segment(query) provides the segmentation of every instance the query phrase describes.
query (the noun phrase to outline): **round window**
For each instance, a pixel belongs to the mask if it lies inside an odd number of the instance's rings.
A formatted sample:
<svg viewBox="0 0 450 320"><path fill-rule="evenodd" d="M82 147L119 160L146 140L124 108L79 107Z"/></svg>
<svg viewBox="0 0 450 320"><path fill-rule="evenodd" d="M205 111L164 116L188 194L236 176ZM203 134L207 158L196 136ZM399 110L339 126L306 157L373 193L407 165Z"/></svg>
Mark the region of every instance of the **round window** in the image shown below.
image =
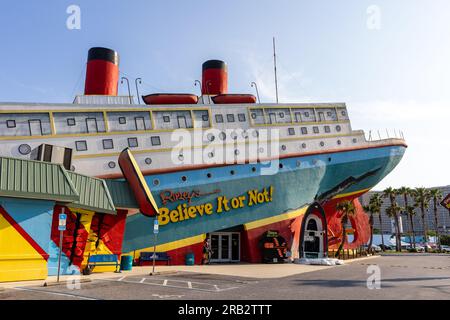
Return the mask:
<svg viewBox="0 0 450 320"><path fill-rule="evenodd" d="M257 116L256 113L252 113L251 115L252 119L256 119Z"/></svg>
<svg viewBox="0 0 450 320"><path fill-rule="evenodd" d="M285 146L287 145L282 145L281 148L284 152L285 151L287 147Z"/></svg>
<svg viewBox="0 0 450 320"><path fill-rule="evenodd" d="M320 144L320 146L324 147L323 146L325 145L323 141L321 141Z"/></svg>
<svg viewBox="0 0 450 320"><path fill-rule="evenodd" d="M116 163L114 161L110 161L109 163L108 161L108 167L112 169L116 167Z"/></svg>
<svg viewBox="0 0 450 320"><path fill-rule="evenodd" d="M302 143L301 147L302 145L302 148L306 148L306 143Z"/></svg>
<svg viewBox="0 0 450 320"><path fill-rule="evenodd" d="M208 133L207 138L209 141L214 141L215 138L213 134L212 133Z"/></svg>
<svg viewBox="0 0 450 320"><path fill-rule="evenodd" d="M183 154L180 154L178 157L179 160L182 161L184 160L184 158Z"/></svg>
<svg viewBox="0 0 450 320"><path fill-rule="evenodd" d="M160 183L159 179L154 179L153 181L153 185L158 186Z"/></svg>
<svg viewBox="0 0 450 320"><path fill-rule="evenodd" d="M31 148L30 145L26 144L21 144L18 149L19 153L23 155L26 155L30 153L31 152Z"/></svg>
<svg viewBox="0 0 450 320"><path fill-rule="evenodd" d="M226 138L226 134L223 132L222 131L219 135L219 137L221 140L225 140Z"/></svg>
<svg viewBox="0 0 450 320"><path fill-rule="evenodd" d="M341 126L339 125L336 126L336 131L339 132L341 131Z"/></svg>
<svg viewBox="0 0 450 320"><path fill-rule="evenodd" d="M146 159L145 157L145 162L148 166L149 165L152 163L152 159L147 157Z"/></svg>
<svg viewBox="0 0 450 320"><path fill-rule="evenodd" d="M238 149L234 149L236 150L234 151L235 155L239 155L239 153L240 153Z"/></svg>
<svg viewBox="0 0 450 320"><path fill-rule="evenodd" d="M358 139L354 138L352 139L353 143L356 143L358 141L356 140Z"/></svg>
<svg viewBox="0 0 450 320"><path fill-rule="evenodd" d="M208 155L209 159L210 158L214 157L214 152L209 152Z"/></svg>
<svg viewBox="0 0 450 320"><path fill-rule="evenodd" d="M337 144L340 145L341 145L341 140L337 140Z"/></svg>

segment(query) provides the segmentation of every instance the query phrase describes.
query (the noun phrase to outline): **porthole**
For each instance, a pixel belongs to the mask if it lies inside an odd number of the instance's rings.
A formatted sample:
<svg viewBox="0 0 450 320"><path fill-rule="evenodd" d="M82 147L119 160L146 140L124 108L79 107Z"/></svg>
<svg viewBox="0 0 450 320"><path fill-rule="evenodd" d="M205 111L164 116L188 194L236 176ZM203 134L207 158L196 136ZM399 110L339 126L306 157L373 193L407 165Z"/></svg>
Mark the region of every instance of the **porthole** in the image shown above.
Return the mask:
<svg viewBox="0 0 450 320"><path fill-rule="evenodd" d="M116 163L114 161L110 161L109 163L108 161L108 167L112 169L116 167Z"/></svg>
<svg viewBox="0 0 450 320"><path fill-rule="evenodd" d="M287 148L286 145L282 145L281 148L284 152Z"/></svg>
<svg viewBox="0 0 450 320"><path fill-rule="evenodd" d="M147 165L150 165L152 163L152 159L147 157L148 158L144 158L146 159L144 160Z"/></svg>
<svg viewBox="0 0 450 320"><path fill-rule="evenodd" d="M283 168L283 164L281 163L279 163L279 168L282 169Z"/></svg>
<svg viewBox="0 0 450 320"><path fill-rule="evenodd" d="M301 161L299 160L296 161L296 166L299 167L301 166Z"/></svg>
<svg viewBox="0 0 450 320"><path fill-rule="evenodd" d="M219 135L219 137L221 140L225 140L226 138L226 134L223 132L222 131Z"/></svg>
<svg viewBox="0 0 450 320"><path fill-rule="evenodd" d="M207 175L207 178L211 178L212 176L212 174L211 173L207 173L206 177Z"/></svg>
<svg viewBox="0 0 450 320"><path fill-rule="evenodd" d="M321 148L322 147L326 144L322 141L320 143Z"/></svg>
<svg viewBox="0 0 450 320"><path fill-rule="evenodd" d="M183 162L184 158L183 154L179 154L178 158L181 162L182 160Z"/></svg>
<svg viewBox="0 0 450 320"><path fill-rule="evenodd" d="M302 148L306 148L306 143L302 143L301 147L302 145Z"/></svg>
<svg viewBox="0 0 450 320"><path fill-rule="evenodd" d="M256 172L256 167L252 167L251 171L252 169L252 172Z"/></svg>
<svg viewBox="0 0 450 320"><path fill-rule="evenodd" d="M212 133L208 133L207 138L209 141L214 141L215 137Z"/></svg>
<svg viewBox="0 0 450 320"><path fill-rule="evenodd" d="M252 119L256 119L257 116L256 113L251 113L251 117Z"/></svg>
<svg viewBox="0 0 450 320"><path fill-rule="evenodd" d="M234 175L235 173L234 169L233 171L232 169L230 172L231 175Z"/></svg>
<svg viewBox="0 0 450 320"><path fill-rule="evenodd" d="M282 112L280 112L279 115L280 118L284 118L284 113Z"/></svg>
<svg viewBox="0 0 450 320"><path fill-rule="evenodd" d="M345 111L341 111L342 116L346 116L346 112Z"/></svg>
<svg viewBox="0 0 450 320"><path fill-rule="evenodd" d="M31 148L30 145L26 144L21 144L18 149L19 153L23 155L26 155L30 153L31 152Z"/></svg>
<svg viewBox="0 0 450 320"><path fill-rule="evenodd" d="M160 183L159 179L154 179L153 181L153 185L156 186L158 186Z"/></svg>
<svg viewBox="0 0 450 320"><path fill-rule="evenodd" d="M357 141L356 137L355 139L354 137L352 140L353 143L356 143Z"/></svg>
<svg viewBox="0 0 450 320"><path fill-rule="evenodd" d="M341 140L337 140L337 144L340 145L341 145L342 141L341 143Z"/></svg>
<svg viewBox="0 0 450 320"><path fill-rule="evenodd" d="M339 125L336 126L336 131L339 132L341 131L341 126Z"/></svg>
<svg viewBox="0 0 450 320"><path fill-rule="evenodd" d="M332 160L330 156L328 159L328 162L332 162L330 161Z"/></svg>
<svg viewBox="0 0 450 320"><path fill-rule="evenodd" d="M183 182L187 181L187 177L186 176L182 176L181 179Z"/></svg>
<svg viewBox="0 0 450 320"><path fill-rule="evenodd" d="M235 155L239 155L240 151L237 149L235 149L234 152Z"/></svg>
<svg viewBox="0 0 450 320"><path fill-rule="evenodd" d="M209 159L210 158L214 157L214 152L209 152L208 155Z"/></svg>

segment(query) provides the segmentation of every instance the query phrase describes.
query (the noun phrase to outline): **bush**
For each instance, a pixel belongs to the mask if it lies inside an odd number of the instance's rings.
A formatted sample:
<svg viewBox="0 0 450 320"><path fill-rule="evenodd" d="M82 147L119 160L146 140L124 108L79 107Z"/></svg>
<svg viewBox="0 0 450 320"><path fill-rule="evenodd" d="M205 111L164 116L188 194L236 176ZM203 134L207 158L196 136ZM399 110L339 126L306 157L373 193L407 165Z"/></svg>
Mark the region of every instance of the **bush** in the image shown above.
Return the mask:
<svg viewBox="0 0 450 320"><path fill-rule="evenodd" d="M412 252L416 253L419 251L415 248L410 248L409 247L408 252Z"/></svg>
<svg viewBox="0 0 450 320"><path fill-rule="evenodd" d="M440 237L440 241L442 245L450 245L450 236L448 235L443 235Z"/></svg>

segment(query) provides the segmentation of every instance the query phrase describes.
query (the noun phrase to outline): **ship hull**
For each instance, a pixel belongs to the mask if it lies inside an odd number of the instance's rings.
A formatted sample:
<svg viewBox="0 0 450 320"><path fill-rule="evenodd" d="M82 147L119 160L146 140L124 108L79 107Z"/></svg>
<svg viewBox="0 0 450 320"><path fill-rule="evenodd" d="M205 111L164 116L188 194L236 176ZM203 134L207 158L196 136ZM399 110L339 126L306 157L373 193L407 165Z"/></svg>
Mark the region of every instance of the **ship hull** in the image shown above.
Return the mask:
<svg viewBox="0 0 450 320"><path fill-rule="evenodd" d="M281 168L277 162L272 162L272 166L276 165L277 173L266 174L268 165L263 163L249 164L240 164L209 168L205 170L194 170L144 176L160 209L159 221L160 227L156 242L160 250L168 251L187 246L191 243L199 244L206 234L243 225L246 231L257 226L260 233L278 223L280 228L287 229L295 217L301 215L309 205L317 201L328 208L329 221L333 220L331 204L339 197L355 198L373 187L395 168L403 156L405 149L404 145L391 145L380 147L303 156L296 156L280 160ZM154 220L138 213L127 218L126 228L123 245L123 252L131 252L135 254L152 249L154 244L153 231ZM159 181L159 185L154 186L155 178ZM285 234L287 230L278 230ZM181 184L179 179L186 179ZM205 209L211 209L209 214Z"/></svg>

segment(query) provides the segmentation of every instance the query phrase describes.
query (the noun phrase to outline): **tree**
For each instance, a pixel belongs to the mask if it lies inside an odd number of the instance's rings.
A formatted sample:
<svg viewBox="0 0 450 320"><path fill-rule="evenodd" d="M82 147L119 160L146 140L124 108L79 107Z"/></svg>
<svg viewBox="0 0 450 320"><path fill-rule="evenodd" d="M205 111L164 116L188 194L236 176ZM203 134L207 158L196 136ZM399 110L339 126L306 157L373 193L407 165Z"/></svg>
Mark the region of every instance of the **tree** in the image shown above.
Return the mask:
<svg viewBox="0 0 450 320"><path fill-rule="evenodd" d="M369 201L369 205L365 206L363 206L363 208L366 213L368 212L370 213L369 218L370 233L370 237L368 245L367 252L370 254L373 241L373 231L374 215L375 211L373 206L372 206Z"/></svg>
<svg viewBox="0 0 450 320"><path fill-rule="evenodd" d="M405 207L405 211L408 217L409 217L411 230L412 236L412 245L415 249L416 247L415 237L415 233L414 226L413 217L416 213L415 209L418 207L414 205L409 205Z"/></svg>
<svg viewBox="0 0 450 320"><path fill-rule="evenodd" d="M404 202L403 212L408 220L409 218L409 232L410 230L409 239L410 245L415 247L415 239L411 237L411 232L414 233L412 230L413 226L413 223L412 218L409 214L407 209L408 207L408 196L411 196L412 192L412 190L408 187L403 186L397 190L398 194L399 195L403 196Z"/></svg>
<svg viewBox="0 0 450 320"><path fill-rule="evenodd" d="M429 252L428 251L428 247L427 245L428 239L428 230L426 218L427 209L429 205L430 197L429 191L422 187L420 187L415 189L414 197L416 205L420 208L421 214L421 218L423 226L423 231L425 244L425 251Z"/></svg>
<svg viewBox="0 0 450 320"><path fill-rule="evenodd" d="M401 239L399 215L398 206L396 203L397 190L391 187L387 187L383 192L383 196L390 199L391 206L386 209L386 211L387 215L392 217L394 219L396 231L396 251L401 251ZM392 208L395 207L395 209L389 209Z"/></svg>
<svg viewBox="0 0 450 320"><path fill-rule="evenodd" d="M440 201L442 198L442 193L440 189L432 189L430 190L429 191L430 197L433 201L433 205L434 217L435 225L436 241L439 247L439 250L441 250L440 237L438 226L438 215L437 213L438 209L438 205Z"/></svg>
<svg viewBox="0 0 450 320"><path fill-rule="evenodd" d="M347 200L339 202L336 206L336 209L341 215L342 239L340 245L336 253L335 257L339 257L339 253L343 248L346 238L346 231L345 227L350 217L352 217L356 215L356 209L352 201Z"/></svg>
<svg viewBox="0 0 450 320"><path fill-rule="evenodd" d="M381 207L383 203L383 198L381 194L379 193L374 193L371 197L369 201L369 205L371 206L374 213L378 214L380 229L382 245L382 250L384 251L385 246L384 242L382 224Z"/></svg>

